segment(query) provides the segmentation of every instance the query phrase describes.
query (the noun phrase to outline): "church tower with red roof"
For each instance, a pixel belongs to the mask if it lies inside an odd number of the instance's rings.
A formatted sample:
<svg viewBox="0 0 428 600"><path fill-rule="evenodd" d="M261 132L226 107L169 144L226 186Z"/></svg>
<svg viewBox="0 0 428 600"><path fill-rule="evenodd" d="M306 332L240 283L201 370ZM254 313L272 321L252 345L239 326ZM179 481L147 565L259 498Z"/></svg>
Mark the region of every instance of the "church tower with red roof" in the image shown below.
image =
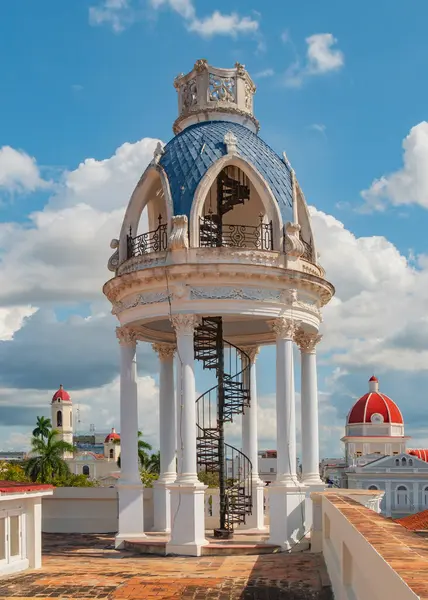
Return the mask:
<svg viewBox="0 0 428 600"><path fill-rule="evenodd" d="M404 421L400 410L396 403L387 396L379 391L379 380L373 375L369 380L369 391L356 401L348 415L346 425L346 433L342 440L345 444L346 458L348 466L356 459L363 456L377 454L381 456L399 454L406 451L406 442L409 438L404 435Z"/></svg>
<svg viewBox="0 0 428 600"><path fill-rule="evenodd" d="M59 388L53 395L51 403L51 420L53 429L58 430L58 438L63 440L73 445L73 409L71 397L61 384ZM65 452L64 459L73 458L73 453Z"/></svg>

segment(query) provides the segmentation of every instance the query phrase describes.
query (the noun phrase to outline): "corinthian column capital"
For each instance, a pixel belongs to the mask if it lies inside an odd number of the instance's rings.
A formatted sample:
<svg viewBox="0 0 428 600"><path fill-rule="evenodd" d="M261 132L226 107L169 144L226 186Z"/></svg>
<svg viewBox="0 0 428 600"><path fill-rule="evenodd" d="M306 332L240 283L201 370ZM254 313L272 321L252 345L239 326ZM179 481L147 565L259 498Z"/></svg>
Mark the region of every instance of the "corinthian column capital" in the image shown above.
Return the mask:
<svg viewBox="0 0 428 600"><path fill-rule="evenodd" d="M301 324L301 321L296 321L296 320L283 317L280 317L271 322L272 329L275 333L277 338L282 339L289 339L294 341L295 336Z"/></svg>
<svg viewBox="0 0 428 600"><path fill-rule="evenodd" d="M136 344L137 340L137 332L129 326L124 326L120 327L116 327L116 335L119 341L119 345L132 345Z"/></svg>
<svg viewBox="0 0 428 600"><path fill-rule="evenodd" d="M305 332L303 329L299 329L296 334L295 340L301 351L308 354L315 353L316 345L320 342L322 338L321 334Z"/></svg>
<svg viewBox="0 0 428 600"><path fill-rule="evenodd" d="M258 353L259 355L260 347L255 345L253 346L245 346L240 348L241 352L241 359L243 355L242 353L246 353L244 354L247 355L250 360L251 364L254 364L256 360Z"/></svg>
<svg viewBox="0 0 428 600"><path fill-rule="evenodd" d="M161 343L155 343L151 345L153 349L158 355L160 360L162 361L171 358L173 358L175 353L176 348L174 345Z"/></svg>
<svg viewBox="0 0 428 600"><path fill-rule="evenodd" d="M193 314L178 314L170 316L170 320L176 332L185 335L193 335L194 330L199 324L200 320L198 316Z"/></svg>

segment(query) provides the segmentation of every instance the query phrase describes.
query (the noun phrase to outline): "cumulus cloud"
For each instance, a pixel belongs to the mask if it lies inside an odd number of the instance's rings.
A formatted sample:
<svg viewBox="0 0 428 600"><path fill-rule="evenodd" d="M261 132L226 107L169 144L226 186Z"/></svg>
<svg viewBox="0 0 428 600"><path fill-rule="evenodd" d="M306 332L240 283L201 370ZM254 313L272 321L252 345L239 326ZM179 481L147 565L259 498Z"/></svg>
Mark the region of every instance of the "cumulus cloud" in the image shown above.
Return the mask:
<svg viewBox="0 0 428 600"><path fill-rule="evenodd" d="M256 79L272 77L274 74L275 73L273 69L272 68L268 68L258 72L254 75L255 80Z"/></svg>
<svg viewBox="0 0 428 600"><path fill-rule="evenodd" d="M4 191L9 193L20 192L32 192L41 187L45 187L47 184L41 177L40 172L35 159L31 157L26 153L8 146L4 146L0 148L0 192Z"/></svg>
<svg viewBox="0 0 428 600"><path fill-rule="evenodd" d="M374 180L369 189L363 191L362 195L366 203L365 208L371 210L384 210L388 204L395 206L414 204L428 209L428 122L424 121L412 128L402 144L404 152L402 169Z"/></svg>
<svg viewBox="0 0 428 600"><path fill-rule="evenodd" d="M298 56L286 71L284 81L286 86L291 87L301 87L305 80L311 77L323 75L340 70L344 64L344 55L342 51L334 47L337 43L337 39L330 33L322 33L313 35L305 39L307 45L305 62L302 64ZM289 40L288 36L282 40L288 42Z"/></svg>
<svg viewBox="0 0 428 600"><path fill-rule="evenodd" d="M259 21L255 18L248 16L241 16L235 12L224 14L217 10L204 17L198 17L193 0L150 0L151 8L157 11L163 8L168 8L175 12L184 20L187 30L206 38L218 35L236 37L240 34L246 34L257 33L259 26ZM111 27L114 32L119 33L144 15L137 9L136 3L131 0L103 0L100 4L89 8L89 20L92 25L106 25Z"/></svg>

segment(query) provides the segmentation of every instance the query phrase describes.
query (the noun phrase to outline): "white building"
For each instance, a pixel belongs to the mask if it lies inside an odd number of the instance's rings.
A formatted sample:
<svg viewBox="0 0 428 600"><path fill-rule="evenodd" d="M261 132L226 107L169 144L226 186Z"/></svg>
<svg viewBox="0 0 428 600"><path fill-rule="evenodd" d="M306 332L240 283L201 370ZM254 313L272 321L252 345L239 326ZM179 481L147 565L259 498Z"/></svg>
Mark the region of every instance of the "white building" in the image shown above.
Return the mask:
<svg viewBox="0 0 428 600"><path fill-rule="evenodd" d="M49 496L53 494L53 487L45 484L32 484L1 481L0 486L0 576L31 568L41 568L41 555L42 497Z"/></svg>
<svg viewBox="0 0 428 600"><path fill-rule="evenodd" d="M102 485L113 485L120 470L117 465L117 461L121 451L120 436L113 427L111 432L105 436L103 444L103 453L98 453L88 450L81 450L74 453L65 453L64 457L68 464L71 472L76 475L81 474L88 476L89 478L99 480ZM73 404L70 394L61 386L55 393L52 398L51 405L51 419L53 428L57 430L59 438L73 445Z"/></svg>
<svg viewBox="0 0 428 600"><path fill-rule="evenodd" d="M204 521L204 486L197 480L198 465L215 472L223 462L239 456L240 472L236 481L224 481L218 535L229 535L236 526L263 529L263 484L258 473L256 359L260 345L276 346L277 473L274 484L269 485L270 542L290 549L310 526L312 502L304 502L310 491L323 486L319 474L318 411L316 347L320 339L321 309L335 294L319 261L308 207L294 171L285 154L279 156L258 136L259 124L253 113L254 82L240 63L229 69L214 68L205 60L197 60L191 72L179 75L173 82L178 94L178 116L173 127L175 136L164 147L159 142L151 162L139 180L129 202L109 264L112 276L103 289L119 322L117 332L121 353L121 377L120 390L122 446L117 547L129 539L144 536L143 497L138 469L137 442L139 401L136 374L136 342L151 342L160 362L160 443L161 475L154 488L156 529L170 533L167 552L200 556L202 546L206 544ZM293 351L295 344L300 348L302 409L302 479L296 473L296 429ZM217 386L196 398L195 359L217 375ZM224 424L242 413L242 452L224 440ZM177 377L174 383L174 355Z"/></svg>
<svg viewBox="0 0 428 600"><path fill-rule="evenodd" d="M374 376L369 379L369 392L360 398L353 406L347 417L346 433L342 440L345 444L346 466L343 470L343 487L386 491L381 506L382 513L396 518L428 509L428 457L424 450L406 450L406 442L410 438L404 435L404 421L401 411L394 401L379 391L379 382Z"/></svg>

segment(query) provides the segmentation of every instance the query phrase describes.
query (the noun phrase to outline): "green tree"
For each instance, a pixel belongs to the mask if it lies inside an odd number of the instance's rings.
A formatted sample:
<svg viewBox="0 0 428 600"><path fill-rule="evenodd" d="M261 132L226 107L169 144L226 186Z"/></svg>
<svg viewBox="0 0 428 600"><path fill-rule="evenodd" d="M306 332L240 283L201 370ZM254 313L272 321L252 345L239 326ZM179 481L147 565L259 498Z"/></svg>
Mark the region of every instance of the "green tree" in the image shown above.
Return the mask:
<svg viewBox="0 0 428 600"><path fill-rule="evenodd" d="M50 430L45 438L41 437L33 437L31 443L32 449L30 454L32 455L28 460L25 467L25 474L30 477L33 482L38 481L42 483L50 483L56 477L65 477L70 473L69 468L63 457L63 452L73 452L75 447L67 442L58 439L58 430Z"/></svg>
<svg viewBox="0 0 428 600"><path fill-rule="evenodd" d="M20 465L16 464L9 463L5 461L0 461L0 479L5 481L22 482L28 482L30 481L26 474L24 469Z"/></svg>
<svg viewBox="0 0 428 600"><path fill-rule="evenodd" d="M147 457L147 458L144 463L143 468L144 469L149 473L155 474L158 475L160 474L160 453L159 451L156 453L154 453Z"/></svg>
<svg viewBox="0 0 428 600"><path fill-rule="evenodd" d="M142 438L143 435L141 431L138 431L138 454L140 465L144 469L149 457L147 450L152 451L152 446ZM121 459L119 455L117 462L119 469L121 465ZM114 443L120 444L120 440L115 440Z"/></svg>
<svg viewBox="0 0 428 600"><path fill-rule="evenodd" d="M41 437L45 438L49 435L48 434L52 427L51 421L50 419L43 416L38 416L37 419L36 427L31 434L35 437Z"/></svg>
<svg viewBox="0 0 428 600"><path fill-rule="evenodd" d="M50 482L56 487L95 487L98 483L91 480L86 476L82 474L76 474L69 473L64 476L59 476L53 477Z"/></svg>
<svg viewBox="0 0 428 600"><path fill-rule="evenodd" d="M210 488L218 488L219 486L219 473L217 472L208 472L202 471L198 473L198 478L203 484L208 486Z"/></svg>

